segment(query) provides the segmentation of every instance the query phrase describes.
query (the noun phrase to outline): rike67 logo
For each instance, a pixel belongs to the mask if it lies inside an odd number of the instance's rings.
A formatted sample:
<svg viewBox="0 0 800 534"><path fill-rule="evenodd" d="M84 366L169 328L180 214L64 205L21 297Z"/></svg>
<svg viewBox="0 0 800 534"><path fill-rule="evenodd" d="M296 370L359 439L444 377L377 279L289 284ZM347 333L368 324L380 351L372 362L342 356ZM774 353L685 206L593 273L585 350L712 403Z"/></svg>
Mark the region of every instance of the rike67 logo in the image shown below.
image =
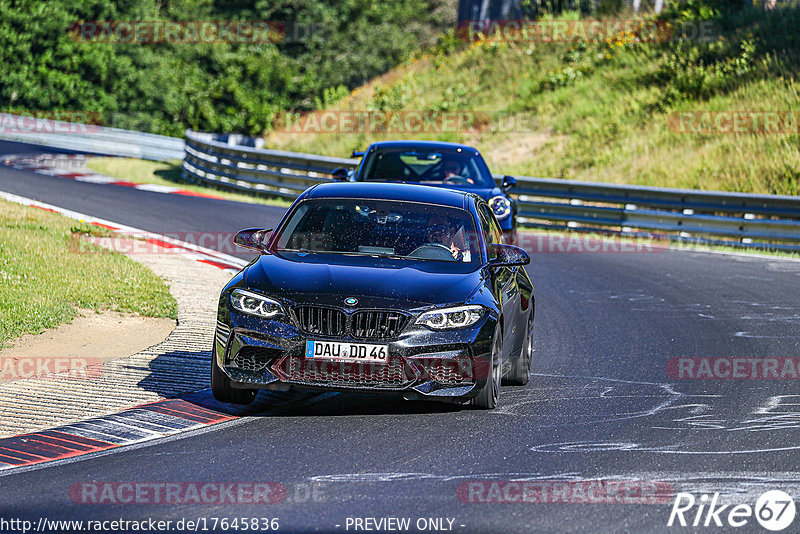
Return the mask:
<svg viewBox="0 0 800 534"><path fill-rule="evenodd" d="M748 504L726 505L719 505L719 493L714 493L712 497L704 493L698 498L691 494L683 492L677 493L674 500L667 526L700 527L719 526L742 527L751 523L753 517L764 528L771 531L780 531L789 527L795 518L796 510L795 503L791 496L781 490L773 490L763 493L758 499L754 507Z"/></svg>

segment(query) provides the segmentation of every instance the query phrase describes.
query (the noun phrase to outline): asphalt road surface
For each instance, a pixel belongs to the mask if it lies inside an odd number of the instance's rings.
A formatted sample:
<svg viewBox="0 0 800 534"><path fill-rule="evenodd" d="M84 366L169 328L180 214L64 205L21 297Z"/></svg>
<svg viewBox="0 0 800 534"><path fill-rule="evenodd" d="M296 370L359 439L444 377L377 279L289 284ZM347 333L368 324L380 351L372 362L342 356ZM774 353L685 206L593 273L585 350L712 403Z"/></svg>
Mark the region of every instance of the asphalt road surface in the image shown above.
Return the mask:
<svg viewBox="0 0 800 534"><path fill-rule="evenodd" d="M702 358L760 358L774 358L786 378L785 358L800 358L800 262L672 250L648 253L535 253L528 269L535 284L536 305L534 378L526 387L503 387L498 410L487 412L425 402L407 402L349 394L305 395L283 409L260 413L176 437L0 476L0 514L3 518L120 519L198 520L211 530L214 518L277 518L280 531L356 532L358 526L389 530L397 524L365 522L408 517L411 530L470 532L626 532L731 530L727 515L734 503L753 506L766 490L781 490L800 498L800 389L795 379L677 379L675 358L694 358L699 371ZM0 190L159 233L207 231L232 232L245 227L274 224L283 209L76 182L0 167ZM69 493L80 482L213 482L276 482L284 486L287 498L276 504L86 504ZM693 527L697 505L685 513L689 526L667 528L675 492L714 496L730 506L719 516L724 526ZM524 490L544 492L546 502L508 502ZM737 532L767 532L753 516ZM604 490L584 499L583 492L596 480L605 480ZM0 153L21 153L25 145L0 144ZM653 487L666 492L651 499ZM786 531L797 532L800 518Z"/></svg>

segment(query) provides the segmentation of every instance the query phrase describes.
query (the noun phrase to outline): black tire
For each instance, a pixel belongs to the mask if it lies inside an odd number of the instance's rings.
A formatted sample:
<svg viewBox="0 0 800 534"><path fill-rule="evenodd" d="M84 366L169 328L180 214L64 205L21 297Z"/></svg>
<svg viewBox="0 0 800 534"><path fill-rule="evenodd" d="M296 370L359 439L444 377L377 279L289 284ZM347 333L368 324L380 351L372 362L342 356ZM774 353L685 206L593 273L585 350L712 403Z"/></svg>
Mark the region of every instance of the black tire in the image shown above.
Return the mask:
<svg viewBox="0 0 800 534"><path fill-rule="evenodd" d="M218 367L215 346L212 350L211 367L211 385L212 393L215 399L220 402L232 404L245 405L252 403L258 393L258 389L240 389L232 387L231 381L228 376Z"/></svg>
<svg viewBox="0 0 800 534"><path fill-rule="evenodd" d="M489 410L494 409L498 405L500 390L502 370L501 366L502 350L502 340L501 325L498 324L492 343L492 360L490 372L491 373L482 389L471 401L471 405L475 408Z"/></svg>
<svg viewBox="0 0 800 534"><path fill-rule="evenodd" d="M524 343L520 355L514 363L506 379L508 384L521 386L527 384L530 379L530 370L533 348L533 314L532 311L527 322Z"/></svg>

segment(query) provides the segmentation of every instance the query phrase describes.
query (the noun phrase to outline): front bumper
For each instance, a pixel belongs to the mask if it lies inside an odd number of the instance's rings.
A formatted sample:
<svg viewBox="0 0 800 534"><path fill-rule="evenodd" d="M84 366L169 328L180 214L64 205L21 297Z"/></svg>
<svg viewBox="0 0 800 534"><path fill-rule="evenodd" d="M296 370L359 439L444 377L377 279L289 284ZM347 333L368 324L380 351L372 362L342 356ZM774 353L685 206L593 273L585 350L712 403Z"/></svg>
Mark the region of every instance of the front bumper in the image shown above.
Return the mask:
<svg viewBox="0 0 800 534"><path fill-rule="evenodd" d="M477 394L490 376L491 342L496 320L488 312L477 324L465 329L434 331L418 325L407 326L398 337L390 339L356 339L347 335L336 337L310 335L300 330L290 318L268 320L246 315L221 306L219 314L215 339L215 350L218 365L232 381L234 387L280 390L301 389L344 391L368 391L399 394L405 398L418 399L428 398L461 402ZM386 364L306 358L305 349L307 340L387 345L389 358Z"/></svg>

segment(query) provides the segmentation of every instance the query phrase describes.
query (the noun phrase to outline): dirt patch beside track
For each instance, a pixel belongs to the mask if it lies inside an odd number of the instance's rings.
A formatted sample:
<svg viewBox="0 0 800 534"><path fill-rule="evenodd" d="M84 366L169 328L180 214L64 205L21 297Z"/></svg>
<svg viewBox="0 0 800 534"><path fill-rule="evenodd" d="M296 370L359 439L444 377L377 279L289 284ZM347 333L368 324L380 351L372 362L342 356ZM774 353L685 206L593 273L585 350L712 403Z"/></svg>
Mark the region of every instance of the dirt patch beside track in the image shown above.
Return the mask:
<svg viewBox="0 0 800 534"><path fill-rule="evenodd" d="M39 374L37 366L54 372L56 361L59 366L74 370L75 366L87 365L91 362L106 362L135 354L166 339L177 324L172 319L147 317L112 311L97 313L92 310L81 310L73 321L37 335L27 334L11 342L11 346L0 352L0 382L22 378L33 378Z"/></svg>

